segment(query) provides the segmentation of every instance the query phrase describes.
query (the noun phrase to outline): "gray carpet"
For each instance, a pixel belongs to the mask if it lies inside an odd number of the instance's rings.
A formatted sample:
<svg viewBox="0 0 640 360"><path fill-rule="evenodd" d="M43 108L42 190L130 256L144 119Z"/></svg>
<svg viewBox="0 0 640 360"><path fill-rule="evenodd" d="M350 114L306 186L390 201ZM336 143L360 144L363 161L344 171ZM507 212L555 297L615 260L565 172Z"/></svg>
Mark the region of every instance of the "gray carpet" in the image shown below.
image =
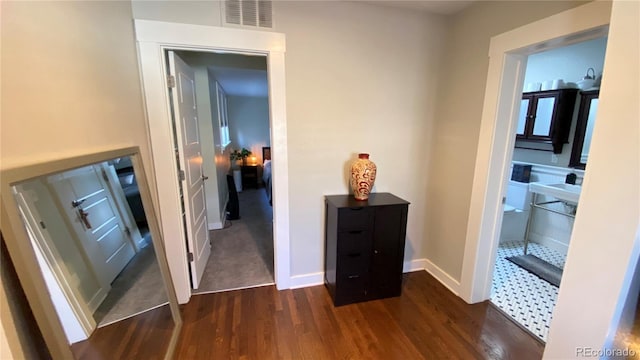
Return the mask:
<svg viewBox="0 0 640 360"><path fill-rule="evenodd" d="M506 258L510 261L531 273L557 287L560 285L563 270L531 254L526 255L514 256Z"/></svg>
<svg viewBox="0 0 640 360"><path fill-rule="evenodd" d="M207 264L199 289L194 290L194 294L216 292L227 290L250 287L274 283L272 209L268 202L264 188L259 189L246 189L238 194L239 198L240 219L227 222L224 229L210 231L212 246L212 252Z"/></svg>
<svg viewBox="0 0 640 360"><path fill-rule="evenodd" d="M167 303L168 299L152 244L149 240L148 246L144 247L127 265L114 281L108 295L95 312L94 317L99 327L105 326Z"/></svg>

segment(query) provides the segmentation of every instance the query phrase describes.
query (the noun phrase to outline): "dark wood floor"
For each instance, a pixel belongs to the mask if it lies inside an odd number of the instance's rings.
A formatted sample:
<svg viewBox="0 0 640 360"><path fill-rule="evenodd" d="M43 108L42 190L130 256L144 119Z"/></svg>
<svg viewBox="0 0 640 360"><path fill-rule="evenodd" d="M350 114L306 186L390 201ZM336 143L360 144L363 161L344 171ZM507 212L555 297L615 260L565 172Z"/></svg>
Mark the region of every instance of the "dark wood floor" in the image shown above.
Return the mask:
<svg viewBox="0 0 640 360"><path fill-rule="evenodd" d="M451 293L425 271L405 274L402 297L334 307L326 289L322 286L294 290L278 291L271 286L220 293L193 296L190 302L182 307L184 324L177 347L175 359L447 359L541 359L544 346L487 302L470 306ZM138 342L136 356L125 356L126 352L119 352L117 357L100 356L100 351L94 349L90 354L95 358L139 358L144 346L157 347L157 340L147 344ZM109 354L115 355L114 349L124 349L125 334L134 331L122 328L112 340ZM143 329L143 325L128 324L136 329Z"/></svg>
<svg viewBox="0 0 640 360"><path fill-rule="evenodd" d="M82 360L143 359L147 360L156 359L163 359L173 330L174 324L169 306L166 305L155 309L98 329L94 332L88 340L73 344L71 349L75 359Z"/></svg>

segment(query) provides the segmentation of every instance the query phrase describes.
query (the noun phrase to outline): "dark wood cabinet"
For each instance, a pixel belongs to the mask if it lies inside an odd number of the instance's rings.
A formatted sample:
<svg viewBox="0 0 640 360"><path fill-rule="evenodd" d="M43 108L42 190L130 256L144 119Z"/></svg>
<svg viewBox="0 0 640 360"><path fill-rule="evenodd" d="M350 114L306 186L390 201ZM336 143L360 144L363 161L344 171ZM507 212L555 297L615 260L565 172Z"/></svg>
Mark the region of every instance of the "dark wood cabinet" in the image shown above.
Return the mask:
<svg viewBox="0 0 640 360"><path fill-rule="evenodd" d="M572 152L570 157L569 166L580 169L585 169L589 153L592 134L596 119L596 115L599 101L599 89L593 90L581 91L581 97L574 135Z"/></svg>
<svg viewBox="0 0 640 360"><path fill-rule="evenodd" d="M402 276L408 208L408 202L389 193L374 193L365 201L357 201L353 196L345 195L326 196L325 201L326 210L325 235L325 284L333 298L335 306L370 300L397 296L401 295Z"/></svg>
<svg viewBox="0 0 640 360"><path fill-rule="evenodd" d="M554 90L523 93L516 132L516 147L525 147L521 142L538 142L547 143L551 145L550 149L555 153L561 153L564 144L568 143L568 139L577 95L578 89L561 89Z"/></svg>
<svg viewBox="0 0 640 360"><path fill-rule="evenodd" d="M243 188L258 188L258 165L242 165L241 170L242 180L242 184Z"/></svg>

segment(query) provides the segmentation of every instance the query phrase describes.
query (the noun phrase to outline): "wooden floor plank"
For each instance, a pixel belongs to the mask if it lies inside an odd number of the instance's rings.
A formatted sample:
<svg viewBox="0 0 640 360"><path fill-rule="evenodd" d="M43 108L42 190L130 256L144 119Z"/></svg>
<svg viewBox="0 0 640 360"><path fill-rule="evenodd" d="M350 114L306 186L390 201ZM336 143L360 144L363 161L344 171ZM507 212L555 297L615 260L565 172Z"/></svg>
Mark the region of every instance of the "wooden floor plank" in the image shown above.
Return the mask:
<svg viewBox="0 0 640 360"><path fill-rule="evenodd" d="M291 290L279 291L273 286L194 296L188 304L181 306L184 324L177 346L175 359L415 359L541 359L544 346L533 336L518 326L488 302L470 305L461 300L425 271L405 274L403 281L403 294L399 297L335 307L326 289L322 286ZM169 313L158 308L143 317L119 324L113 329L103 328L101 341L88 341L73 347L74 353L80 358L103 359L124 358L160 358L161 343L166 342L171 333L165 329ZM158 332L157 327L163 328L166 332Z"/></svg>

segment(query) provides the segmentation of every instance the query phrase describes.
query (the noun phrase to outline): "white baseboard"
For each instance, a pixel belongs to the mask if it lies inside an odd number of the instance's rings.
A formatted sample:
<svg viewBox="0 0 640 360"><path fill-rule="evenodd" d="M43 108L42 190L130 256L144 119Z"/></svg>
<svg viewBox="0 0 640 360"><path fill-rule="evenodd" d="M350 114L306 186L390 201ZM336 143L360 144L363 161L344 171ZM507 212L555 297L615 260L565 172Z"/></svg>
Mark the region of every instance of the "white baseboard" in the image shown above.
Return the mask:
<svg viewBox="0 0 640 360"><path fill-rule="evenodd" d="M530 235L530 242L534 242L555 250L561 253L566 254L568 251L568 244L557 240L553 238L535 233L531 231Z"/></svg>
<svg viewBox="0 0 640 360"><path fill-rule="evenodd" d="M228 201L228 195L225 201L225 205L221 208L225 210L220 213L220 219L217 221L212 221L208 223L208 230L216 230L223 229L226 222L227 215L226 210L227 205Z"/></svg>
<svg viewBox="0 0 640 360"><path fill-rule="evenodd" d="M290 279L289 286L290 289L295 289L313 286L322 285L324 284L324 272L315 272L317 273L312 273L292 276ZM427 259L416 259L414 260L404 262L403 268L403 272L410 272L424 270Z"/></svg>
<svg viewBox="0 0 640 360"><path fill-rule="evenodd" d="M313 286L322 285L324 284L324 272L318 272L314 273L292 276L290 277L289 288L291 289L295 289Z"/></svg>
<svg viewBox="0 0 640 360"><path fill-rule="evenodd" d="M403 273L425 270L426 265L428 260L424 259L413 259L415 260L405 261L403 265Z"/></svg>
<svg viewBox="0 0 640 360"><path fill-rule="evenodd" d="M217 222L216 221L212 222L209 222L208 225L208 230L218 230L223 228L224 226L225 225L221 222Z"/></svg>
<svg viewBox="0 0 640 360"><path fill-rule="evenodd" d="M425 259L425 270L434 277L452 292L457 296L459 296L460 288L460 283L443 270L437 266L427 259Z"/></svg>

